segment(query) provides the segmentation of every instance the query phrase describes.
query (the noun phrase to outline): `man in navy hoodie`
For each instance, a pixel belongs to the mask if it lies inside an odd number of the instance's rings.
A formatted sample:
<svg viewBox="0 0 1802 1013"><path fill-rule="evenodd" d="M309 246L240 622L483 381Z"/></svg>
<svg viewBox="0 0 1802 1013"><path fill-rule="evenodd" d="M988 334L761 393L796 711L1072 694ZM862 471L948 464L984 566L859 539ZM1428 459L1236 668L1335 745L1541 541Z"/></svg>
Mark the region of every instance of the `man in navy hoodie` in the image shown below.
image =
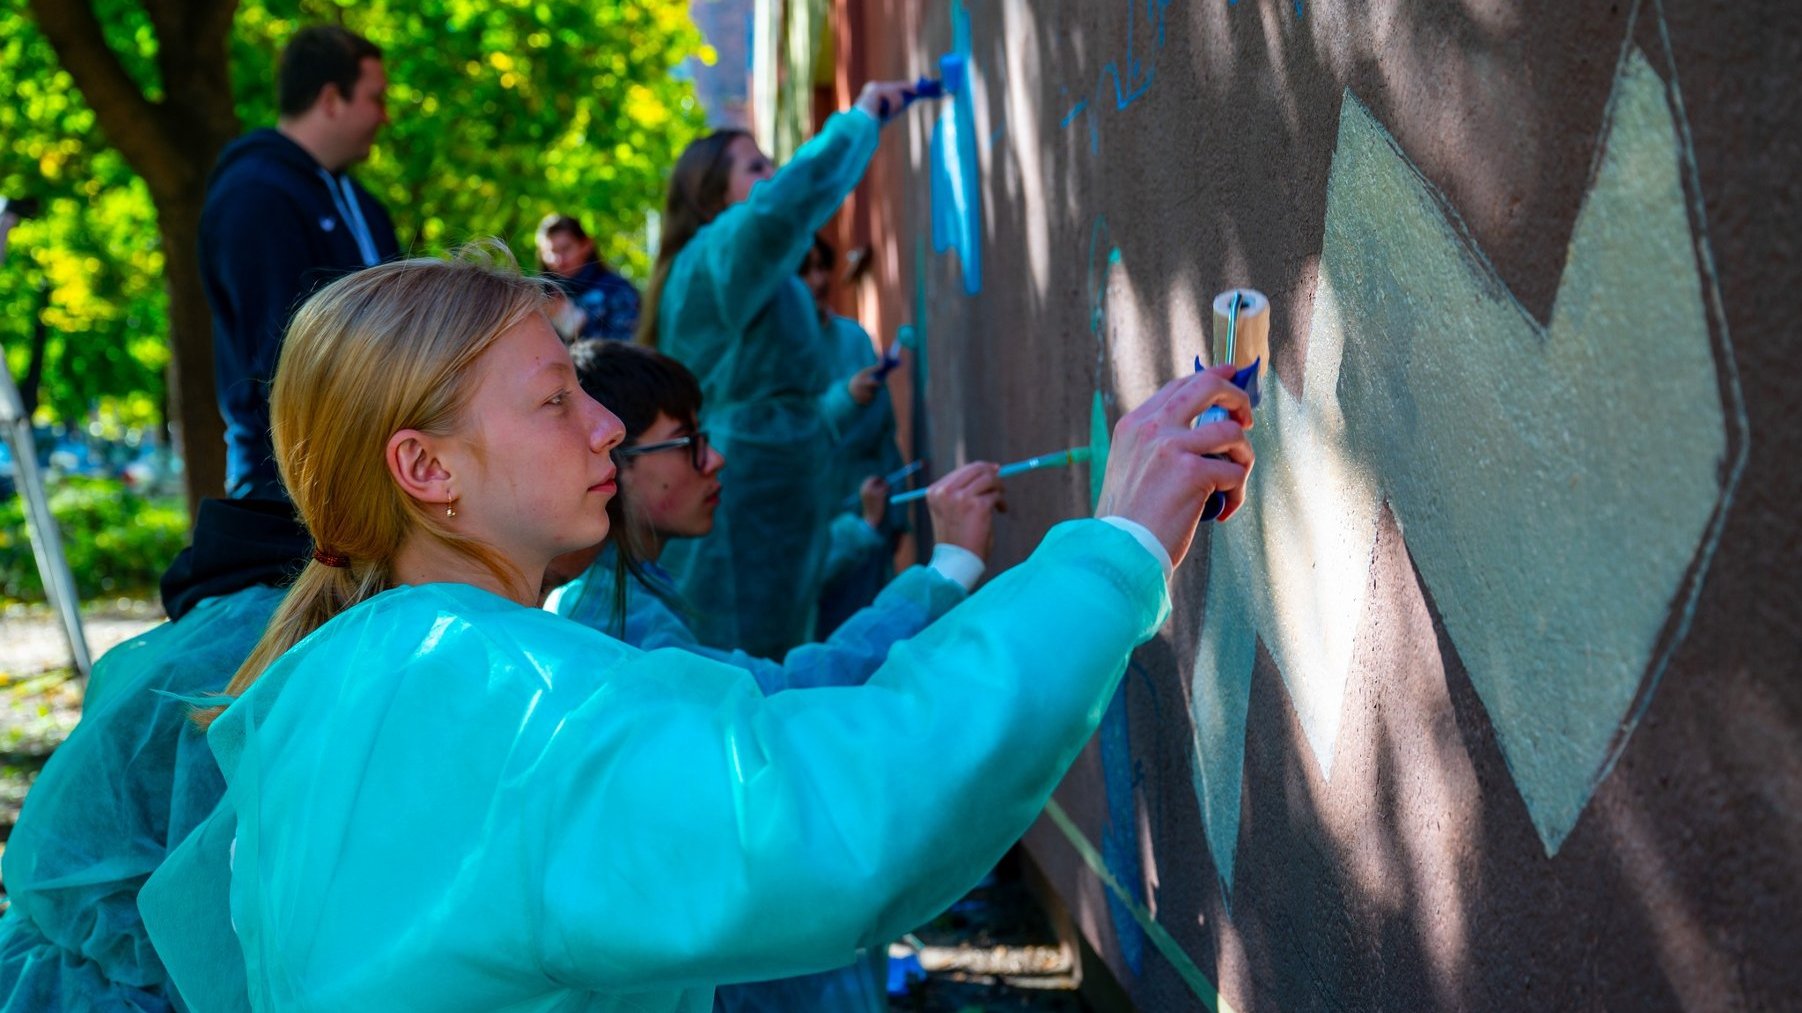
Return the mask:
<svg viewBox="0 0 1802 1013"><path fill-rule="evenodd" d="M385 103L386 83L379 47L338 26L313 26L297 32L284 51L279 65L277 127L255 130L226 147L212 173L199 233L203 278L214 321L215 376L227 443L227 494L232 497L285 498L273 458L269 429L268 390L283 335L294 312L316 289L342 275L395 257L399 251L391 219L380 203L345 173L348 168L367 158L379 129L388 122Z"/></svg>

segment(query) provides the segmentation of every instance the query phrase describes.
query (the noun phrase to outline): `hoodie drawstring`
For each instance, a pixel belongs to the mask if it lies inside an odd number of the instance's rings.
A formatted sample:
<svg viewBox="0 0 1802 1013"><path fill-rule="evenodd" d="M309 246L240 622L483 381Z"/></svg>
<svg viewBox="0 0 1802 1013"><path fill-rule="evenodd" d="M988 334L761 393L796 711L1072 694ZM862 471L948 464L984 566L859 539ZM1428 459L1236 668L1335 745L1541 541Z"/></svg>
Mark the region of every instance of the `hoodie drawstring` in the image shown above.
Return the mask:
<svg viewBox="0 0 1802 1013"><path fill-rule="evenodd" d="M379 261L379 256L366 220L361 211L349 177L335 177L324 168L319 168L320 175L324 178L336 208L356 242L365 266L375 266Z"/></svg>

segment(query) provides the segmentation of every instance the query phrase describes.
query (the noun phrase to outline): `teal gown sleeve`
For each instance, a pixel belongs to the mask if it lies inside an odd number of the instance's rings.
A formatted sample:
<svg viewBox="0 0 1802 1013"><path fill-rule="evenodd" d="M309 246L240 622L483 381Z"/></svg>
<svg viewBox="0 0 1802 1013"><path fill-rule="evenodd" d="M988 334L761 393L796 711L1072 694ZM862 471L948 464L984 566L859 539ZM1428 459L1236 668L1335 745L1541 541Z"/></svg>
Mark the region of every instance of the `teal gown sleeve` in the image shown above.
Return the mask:
<svg viewBox="0 0 1802 1013"><path fill-rule="evenodd" d="M961 586L926 567L912 567L890 584L872 605L856 614L826 641L794 648L779 662L739 651L711 648L699 642L667 592L662 594L633 579L629 582L623 631L613 616L615 575L612 552L604 552L582 575L552 592L544 608L645 650L673 648L701 655L749 672L766 695L792 689L858 685L866 681L886 659L893 644L915 635L967 597Z"/></svg>
<svg viewBox="0 0 1802 1013"><path fill-rule="evenodd" d="M256 587L202 601L178 622L165 624L107 651L95 666L81 721L50 759L33 786L5 850L3 875L11 905L0 921L0 1012L106 1009L171 1010L167 974L144 929L138 913L139 888L175 845L212 811L225 787L203 736L189 723L187 697L220 692L254 645L283 594L274 588Z"/></svg>
<svg viewBox="0 0 1802 1013"><path fill-rule="evenodd" d="M865 686L765 696L743 671L682 651L641 652L574 624L456 584L397 589L342 614L288 653L215 723L211 737L239 824L227 867L201 871L229 878L231 921L244 954L252 1006L260 1010L504 1009L510 1012L708 1010L714 985L800 974L848 964L856 952L924 922L964 893L1029 825L1095 728L1135 646L1151 636L1170 608L1161 566L1125 532L1084 520L1054 528L1038 552L902 645ZM218 944L218 939L157 938L159 948ZM929 756L938 775L927 784L912 771Z"/></svg>
<svg viewBox="0 0 1802 1013"><path fill-rule="evenodd" d="M672 303L666 288L659 323L665 351L683 360L729 350L709 345L743 335L781 289L797 281L799 267L814 238L861 179L878 145L880 126L868 113L855 109L837 113L770 178L755 184L745 200L724 210L699 230L675 260L668 284L677 284L680 298ZM694 315L713 316L712 326L693 327Z"/></svg>

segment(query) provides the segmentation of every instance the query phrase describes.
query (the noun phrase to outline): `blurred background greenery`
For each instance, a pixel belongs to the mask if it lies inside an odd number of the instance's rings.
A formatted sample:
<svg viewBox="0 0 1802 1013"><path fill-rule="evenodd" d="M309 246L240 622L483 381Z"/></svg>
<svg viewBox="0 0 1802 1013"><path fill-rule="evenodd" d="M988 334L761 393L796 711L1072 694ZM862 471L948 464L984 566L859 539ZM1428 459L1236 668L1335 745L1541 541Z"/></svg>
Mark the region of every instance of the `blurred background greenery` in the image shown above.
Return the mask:
<svg viewBox="0 0 1802 1013"><path fill-rule="evenodd" d="M551 210L581 217L608 263L643 283L669 165L704 124L686 69L715 58L691 22L683 0L180 0L172 7L228 10L231 102L242 131L274 123L274 65L284 41L306 23L341 23L384 48L392 123L356 175L391 209L403 249L431 255L478 236L502 236L525 264L533 264L532 229ZM0 195L38 197L42 211L16 228L0 275L0 344L39 430L40 456L58 478L53 497L82 595L148 588L185 538L186 511L170 439L171 312L158 200L131 162L109 142L95 113L38 24L46 3L87 4L104 35L105 46L157 116L184 115L163 91L163 75L177 73L184 37L159 27L135 0L0 0ZM6 459L0 462L0 598L41 597Z"/></svg>

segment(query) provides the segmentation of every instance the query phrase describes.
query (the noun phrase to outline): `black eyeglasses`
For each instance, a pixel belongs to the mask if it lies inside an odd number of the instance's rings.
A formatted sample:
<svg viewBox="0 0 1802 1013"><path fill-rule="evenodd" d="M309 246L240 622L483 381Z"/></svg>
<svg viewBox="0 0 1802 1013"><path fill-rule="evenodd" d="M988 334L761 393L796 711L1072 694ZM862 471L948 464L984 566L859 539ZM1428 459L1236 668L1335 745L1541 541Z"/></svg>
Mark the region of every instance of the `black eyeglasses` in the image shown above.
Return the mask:
<svg viewBox="0 0 1802 1013"><path fill-rule="evenodd" d="M708 434L703 431L679 438L646 444L622 447L614 451L614 455L617 459L624 460L649 454L685 448L689 448L691 464L696 471L704 471L707 461L710 446Z"/></svg>

